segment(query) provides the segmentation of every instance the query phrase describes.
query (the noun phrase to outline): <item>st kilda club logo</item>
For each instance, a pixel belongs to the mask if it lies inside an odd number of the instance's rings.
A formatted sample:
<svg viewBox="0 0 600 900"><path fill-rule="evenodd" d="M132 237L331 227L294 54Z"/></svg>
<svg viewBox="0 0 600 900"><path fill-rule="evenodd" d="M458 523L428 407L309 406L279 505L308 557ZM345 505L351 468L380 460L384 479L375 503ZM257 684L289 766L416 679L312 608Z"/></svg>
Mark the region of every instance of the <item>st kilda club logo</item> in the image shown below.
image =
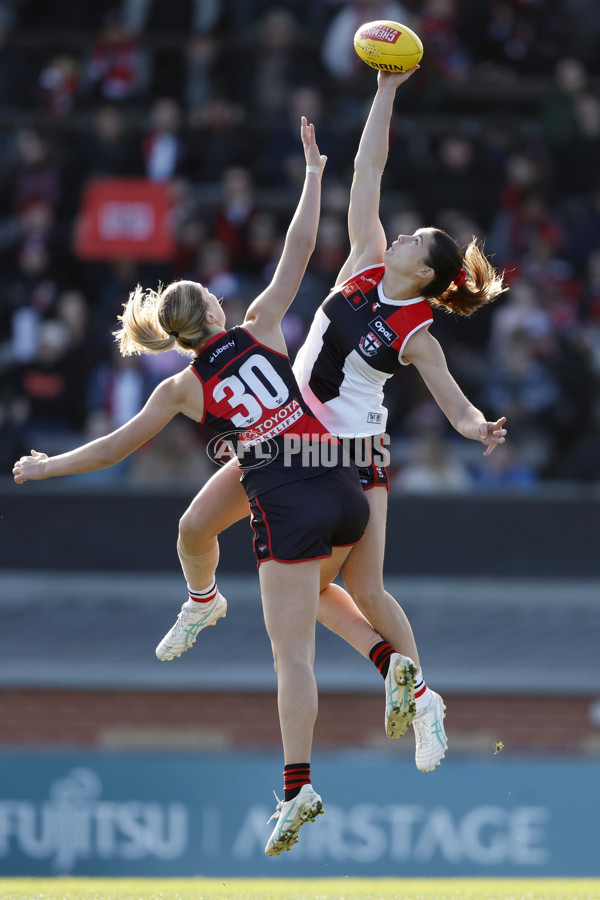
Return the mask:
<svg viewBox="0 0 600 900"><path fill-rule="evenodd" d="M389 347L398 339L398 335L383 318L378 316L369 322L370 331L365 335L360 338L359 345L361 352L368 357L374 356L383 344Z"/></svg>

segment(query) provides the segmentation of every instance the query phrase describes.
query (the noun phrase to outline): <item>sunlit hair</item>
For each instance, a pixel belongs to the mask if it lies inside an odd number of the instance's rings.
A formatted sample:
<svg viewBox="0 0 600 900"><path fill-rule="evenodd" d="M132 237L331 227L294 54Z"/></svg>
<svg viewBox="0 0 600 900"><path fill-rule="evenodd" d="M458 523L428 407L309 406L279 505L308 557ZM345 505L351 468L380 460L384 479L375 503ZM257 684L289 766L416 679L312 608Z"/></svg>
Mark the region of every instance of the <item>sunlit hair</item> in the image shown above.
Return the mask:
<svg viewBox="0 0 600 900"><path fill-rule="evenodd" d="M503 282L504 273L496 271L483 252L483 245L473 237L464 254L456 241L445 232L439 229L432 229L432 235L425 263L433 269L435 274L432 280L423 289L424 296L428 298L432 304L463 316L469 316L482 306L492 301L509 288ZM459 278L463 267L466 272L466 283L459 285L454 284L455 279Z"/></svg>
<svg viewBox="0 0 600 900"><path fill-rule="evenodd" d="M206 307L200 284L192 281L176 281L165 287L159 285L158 290L144 290L139 284L130 294L122 315L117 317L122 326L113 333L123 356L137 355L143 353L160 353L173 348L185 355L192 355L206 335L205 315Z"/></svg>

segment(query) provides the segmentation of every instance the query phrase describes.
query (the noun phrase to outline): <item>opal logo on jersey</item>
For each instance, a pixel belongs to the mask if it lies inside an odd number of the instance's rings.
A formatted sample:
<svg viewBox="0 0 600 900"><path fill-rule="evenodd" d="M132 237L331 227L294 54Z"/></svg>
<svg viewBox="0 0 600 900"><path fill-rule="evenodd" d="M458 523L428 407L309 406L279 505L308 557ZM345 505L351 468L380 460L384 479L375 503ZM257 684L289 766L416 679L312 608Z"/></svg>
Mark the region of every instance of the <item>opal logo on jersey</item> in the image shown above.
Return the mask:
<svg viewBox="0 0 600 900"><path fill-rule="evenodd" d="M394 341L398 339L398 335L389 325L386 321L379 316L378 316L369 322L369 326L376 331L377 334L387 346L391 346Z"/></svg>
<svg viewBox="0 0 600 900"><path fill-rule="evenodd" d="M234 341L232 340L218 347L214 350L209 358L209 363L214 362L217 357L226 350L230 348L234 347Z"/></svg>

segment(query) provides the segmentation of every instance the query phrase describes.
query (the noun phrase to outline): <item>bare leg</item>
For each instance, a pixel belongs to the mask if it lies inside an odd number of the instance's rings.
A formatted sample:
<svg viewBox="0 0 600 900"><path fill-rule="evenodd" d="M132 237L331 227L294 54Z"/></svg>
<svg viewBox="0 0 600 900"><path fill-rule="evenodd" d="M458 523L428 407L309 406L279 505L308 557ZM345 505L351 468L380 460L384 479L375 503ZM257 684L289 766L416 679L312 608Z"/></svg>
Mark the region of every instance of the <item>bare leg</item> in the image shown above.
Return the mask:
<svg viewBox="0 0 600 900"><path fill-rule="evenodd" d="M214 581L219 558L218 533L249 514L248 500L239 480L239 471L236 460L234 465L228 465L217 471L195 498L180 520L177 548L181 566L190 592L189 599L185 601L175 623L165 635L156 648L156 656L163 661L172 660L191 648L202 630L210 625L214 625L226 614L227 602L218 590Z"/></svg>
<svg viewBox="0 0 600 900"><path fill-rule="evenodd" d="M259 571L265 624L272 645L275 669L278 682L278 707L285 763L310 762L314 727L318 705L316 681L314 676L315 628L318 603L320 562L316 560L291 565L270 561L261 564Z"/></svg>
<svg viewBox="0 0 600 900"><path fill-rule="evenodd" d="M219 560L218 534L249 514L249 506L245 492L240 482L240 470L235 460L215 473L194 499L180 520L177 550L185 578L191 590L201 590L211 583L216 571Z"/></svg>
<svg viewBox="0 0 600 900"><path fill-rule="evenodd" d="M412 629L406 615L393 596L386 591L383 584L383 567L387 510L387 490L383 487L375 487L366 493L371 509L370 518L364 535L361 541L353 547L342 569L344 581L350 594L368 621L378 633L401 653L413 660L419 668L419 657ZM339 632L346 639L346 635Z"/></svg>
<svg viewBox="0 0 600 900"><path fill-rule="evenodd" d="M370 650L383 639L373 628L357 607L347 591L337 584L331 583L321 591L319 599L318 621L335 634L341 637L368 660Z"/></svg>

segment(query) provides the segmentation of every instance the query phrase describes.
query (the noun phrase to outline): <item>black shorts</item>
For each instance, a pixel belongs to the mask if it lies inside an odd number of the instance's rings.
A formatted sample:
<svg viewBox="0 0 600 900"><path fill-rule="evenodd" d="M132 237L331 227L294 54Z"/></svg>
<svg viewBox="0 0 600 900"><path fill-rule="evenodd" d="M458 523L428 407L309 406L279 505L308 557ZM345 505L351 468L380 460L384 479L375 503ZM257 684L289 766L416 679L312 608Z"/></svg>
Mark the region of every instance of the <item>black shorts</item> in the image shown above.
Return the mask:
<svg viewBox="0 0 600 900"><path fill-rule="evenodd" d="M389 480L387 468L389 461L389 453L383 443L384 435L380 434L371 437L357 438L340 438L351 459L355 461L363 491L367 491L377 486L384 486L389 493Z"/></svg>
<svg viewBox="0 0 600 900"><path fill-rule="evenodd" d="M292 563L330 557L333 547L350 546L358 542L364 533L369 517L369 505L362 491L356 466L335 466L317 477L297 480L277 487L250 500L251 526L254 532L254 549L258 564L268 560Z"/></svg>

